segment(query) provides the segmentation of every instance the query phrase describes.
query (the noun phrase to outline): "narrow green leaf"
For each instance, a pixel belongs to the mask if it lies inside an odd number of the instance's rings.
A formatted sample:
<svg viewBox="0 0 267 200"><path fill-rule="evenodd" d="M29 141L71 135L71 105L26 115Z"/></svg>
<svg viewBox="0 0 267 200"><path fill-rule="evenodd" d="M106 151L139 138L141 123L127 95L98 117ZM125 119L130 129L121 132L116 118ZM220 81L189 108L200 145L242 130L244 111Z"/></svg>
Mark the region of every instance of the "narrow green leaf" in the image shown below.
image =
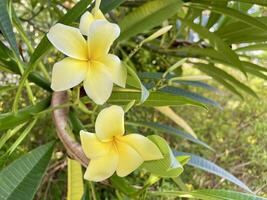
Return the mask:
<svg viewBox="0 0 267 200"><path fill-rule="evenodd" d="M206 109L206 108L203 104L181 96L176 96L171 94L160 92L151 92L148 98L143 104L139 105L140 106L146 106L150 107L159 106L171 106L186 105L190 105L200 107ZM129 103L130 101L135 100L137 103L140 99L141 92L135 90L133 91L129 91L125 90L123 91L114 91L108 101L108 103L114 104L125 105ZM83 97L82 99L83 103L87 103L92 101L87 97Z"/></svg>
<svg viewBox="0 0 267 200"><path fill-rule="evenodd" d="M131 183L127 182L124 178L119 177L115 174L109 179L111 182L112 186L119 190L120 191L128 196L132 197L137 195L138 194L138 190L131 185L129 184Z"/></svg>
<svg viewBox="0 0 267 200"><path fill-rule="evenodd" d="M6 153L7 155L11 155L13 152L20 144L30 132L36 123L37 121L37 119L34 119L25 129L19 136L16 140L7 151Z"/></svg>
<svg viewBox="0 0 267 200"><path fill-rule="evenodd" d="M16 41L15 35L13 31L12 25L10 17L8 13L8 1L6 0L1 0L0 3L0 29L9 43L14 52L17 56L19 59L19 52Z"/></svg>
<svg viewBox="0 0 267 200"><path fill-rule="evenodd" d="M33 118L34 118L35 115L49 107L51 98L44 99L46 100L41 101L35 105L24 108L18 111L16 114L11 112L9 113L0 114L0 130L3 130L7 129L12 128Z"/></svg>
<svg viewBox="0 0 267 200"><path fill-rule="evenodd" d="M257 94L248 86L244 84L231 75L225 71L215 66L210 64L196 63L194 66L200 70L208 74L213 77L218 77L223 78L223 79L228 81L252 96L258 98Z"/></svg>
<svg viewBox="0 0 267 200"><path fill-rule="evenodd" d="M126 1L127 0L102 0L101 3L100 8L103 13L107 13L113 9L117 7Z"/></svg>
<svg viewBox="0 0 267 200"><path fill-rule="evenodd" d="M3 134L0 140L0 149L4 146L7 141L18 132L26 125L26 123L22 123L24 124L21 124L17 126L12 129L8 130L5 134Z"/></svg>
<svg viewBox="0 0 267 200"><path fill-rule="evenodd" d="M127 68L128 73L132 76L130 78L128 75L127 80L127 84L136 88L137 88L141 89L140 104L144 103L147 99L149 96L149 92L146 88L142 83L138 76L133 69L129 66L125 64Z"/></svg>
<svg viewBox="0 0 267 200"><path fill-rule="evenodd" d="M249 192L252 192L244 183L234 176L225 170L218 166L214 163L203 158L199 156L189 153L180 152L174 151L174 155L177 156L190 156L191 158L189 162L188 161L188 165L198 168L210 173L214 174L223 178L235 184L241 188Z"/></svg>
<svg viewBox="0 0 267 200"><path fill-rule="evenodd" d="M211 150L213 150L212 148L205 143L194 137L188 133L179 130L173 127L155 122L126 122L127 125L142 127L144 127L149 128L153 130L158 131L165 134L170 134L176 136L181 137L195 143L203 146Z"/></svg>
<svg viewBox="0 0 267 200"><path fill-rule="evenodd" d="M187 20L183 19L180 20L183 22L200 35L201 37L206 39L209 40L210 44L219 52L222 58L223 58L241 71L246 75L246 73L242 64L237 54L218 36L214 33L211 32L207 29L206 28Z"/></svg>
<svg viewBox="0 0 267 200"><path fill-rule="evenodd" d="M35 192L36 192L50 160L51 156L53 150L54 142L47 143L49 144L41 146L22 156L18 159L5 168L0 172L0 200L29 200L33 199Z"/></svg>
<svg viewBox="0 0 267 200"><path fill-rule="evenodd" d="M254 51L262 50L266 51L267 49L267 44L265 43L261 43L263 44L255 44L249 45L242 47L240 47L234 50L237 52L241 52Z"/></svg>
<svg viewBox="0 0 267 200"><path fill-rule="evenodd" d="M204 97L200 95L183 89L175 87L169 86L168 86L161 89L159 90L166 93L174 94L172 95L182 96L193 100L197 102L199 102L203 104L210 105L220 108L222 107L216 102L208 98Z"/></svg>
<svg viewBox="0 0 267 200"><path fill-rule="evenodd" d="M154 27L161 24L162 22L177 13L181 7L182 3L180 0L156 0L152 1L149 1L128 14L119 23L119 24L121 28L121 34L119 38L119 40L126 40L131 37L137 34L141 33Z"/></svg>
<svg viewBox="0 0 267 200"><path fill-rule="evenodd" d="M189 5L195 7L205 9L209 8L208 9L214 12L229 16L239 21L241 21L248 25L255 27L264 31L266 31L267 29L267 25L264 23L263 23L255 18L243 13L238 11L238 10L225 6L219 6L208 4L202 3L202 2L200 3L189 3Z"/></svg>

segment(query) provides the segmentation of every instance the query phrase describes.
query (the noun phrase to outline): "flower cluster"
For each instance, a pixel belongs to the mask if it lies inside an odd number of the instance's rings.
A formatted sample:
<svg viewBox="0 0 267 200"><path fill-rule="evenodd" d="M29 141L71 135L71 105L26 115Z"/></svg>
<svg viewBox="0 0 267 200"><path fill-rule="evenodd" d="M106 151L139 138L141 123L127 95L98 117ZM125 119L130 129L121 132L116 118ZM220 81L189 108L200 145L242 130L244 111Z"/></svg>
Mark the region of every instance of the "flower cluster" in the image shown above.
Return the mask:
<svg viewBox="0 0 267 200"><path fill-rule="evenodd" d="M112 93L113 83L125 88L126 74L117 55L109 54L109 49L120 33L120 29L118 25L108 22L100 10L98 9L100 1L96 1L96 6L92 13L88 12L82 15L80 22L79 29L61 24L57 24L52 27L47 35L51 43L61 52L68 56L54 65L52 73L52 84L51 86L54 91L63 91L74 87L83 82L83 86L88 96L97 104L104 104L108 99ZM81 142L84 153L91 160L83 178L92 181L102 181L110 177L116 171L117 175L122 177L126 176L135 170L145 161L162 159L163 157L158 147L151 141L147 138L139 134L132 134L124 135L124 112L122 108L115 105L104 109L100 112L96 120L95 133L91 133L84 131L80 131ZM86 37L87 41L83 38Z"/></svg>

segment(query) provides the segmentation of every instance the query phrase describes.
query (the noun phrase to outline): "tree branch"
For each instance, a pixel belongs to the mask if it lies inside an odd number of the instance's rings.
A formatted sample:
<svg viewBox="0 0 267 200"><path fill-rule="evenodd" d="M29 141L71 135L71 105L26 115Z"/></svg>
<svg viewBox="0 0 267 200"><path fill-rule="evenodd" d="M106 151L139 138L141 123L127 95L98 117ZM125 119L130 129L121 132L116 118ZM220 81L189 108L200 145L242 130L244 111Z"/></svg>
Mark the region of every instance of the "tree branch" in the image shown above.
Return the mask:
<svg viewBox="0 0 267 200"><path fill-rule="evenodd" d="M87 158L82 149L80 144L75 141L70 135L67 131L71 129L70 128L68 124L68 116L69 108L62 108L60 109L55 109L52 113L53 120L56 127L57 133L58 136L61 141L66 149L69 156L73 158L79 162L85 167L87 167L89 162L88 158ZM66 103L68 100L68 96L66 91L62 91L64 92L54 92L52 96L51 104L52 108L59 106Z"/></svg>

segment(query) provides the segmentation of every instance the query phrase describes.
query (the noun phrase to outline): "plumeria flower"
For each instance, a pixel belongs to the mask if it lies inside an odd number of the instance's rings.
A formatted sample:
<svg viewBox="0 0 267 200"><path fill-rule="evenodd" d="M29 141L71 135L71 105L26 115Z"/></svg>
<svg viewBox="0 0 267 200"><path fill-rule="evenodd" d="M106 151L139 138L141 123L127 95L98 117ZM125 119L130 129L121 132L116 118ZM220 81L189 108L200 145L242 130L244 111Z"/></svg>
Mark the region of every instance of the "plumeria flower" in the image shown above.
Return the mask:
<svg viewBox="0 0 267 200"><path fill-rule="evenodd" d="M112 106L102 110L99 114L96 120L95 129L96 133L91 133L84 131L80 131L81 142L83 151L90 160L88 167L84 175L84 178L90 181L102 181L113 175L116 170L117 176L123 177L128 175L135 170L145 161L162 159L163 157L158 147L149 139L139 134L132 134L124 135L124 112L122 108L118 106Z"/></svg>
<svg viewBox="0 0 267 200"><path fill-rule="evenodd" d="M58 23L51 28L47 35L48 39L56 48L67 56L66 58L54 64L52 72L52 81L51 88L55 91L63 91L74 87L78 85L82 82L87 95L97 104L101 104L105 103L112 93L113 83L125 88L126 76L126 72L121 63L120 59L115 55L109 53L110 48L113 43L118 37L120 33L120 29L118 25L108 22L100 10L96 10L94 15L88 12L87 12L82 16L79 29ZM82 34L87 35L87 42L82 35Z"/></svg>

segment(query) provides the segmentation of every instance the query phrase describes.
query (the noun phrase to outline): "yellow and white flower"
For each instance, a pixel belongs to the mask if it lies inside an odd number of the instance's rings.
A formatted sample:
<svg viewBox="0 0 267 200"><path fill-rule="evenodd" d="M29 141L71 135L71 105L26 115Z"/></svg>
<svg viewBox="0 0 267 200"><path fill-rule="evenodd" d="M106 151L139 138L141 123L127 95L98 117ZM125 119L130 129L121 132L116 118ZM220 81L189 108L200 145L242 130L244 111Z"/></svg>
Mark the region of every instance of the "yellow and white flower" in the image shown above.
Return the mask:
<svg viewBox="0 0 267 200"><path fill-rule="evenodd" d="M113 43L118 37L120 33L120 29L118 25L108 22L100 10L96 9L93 15L87 11L81 18L79 29L58 23L51 28L47 35L48 39L56 48L67 56L69 56L54 64L52 75L52 81L51 88L55 91L63 91L76 86L82 82L87 95L97 104L102 104L106 102L112 93L113 83L125 88L126 76L126 72L123 68L120 59L115 55L109 53L110 48ZM82 34L87 35L87 42L82 35Z"/></svg>
<svg viewBox="0 0 267 200"><path fill-rule="evenodd" d="M135 170L145 161L162 159L163 157L158 147L151 141L147 138L139 134L132 134L124 135L124 112L122 108L118 106L112 106L102 110L99 114L96 120L95 129L96 133L91 133L84 131L80 131L81 142L83 150L86 155L90 160L88 167L84 175L84 178L91 181L102 181L113 175L116 170L117 176L123 177L128 175Z"/></svg>

